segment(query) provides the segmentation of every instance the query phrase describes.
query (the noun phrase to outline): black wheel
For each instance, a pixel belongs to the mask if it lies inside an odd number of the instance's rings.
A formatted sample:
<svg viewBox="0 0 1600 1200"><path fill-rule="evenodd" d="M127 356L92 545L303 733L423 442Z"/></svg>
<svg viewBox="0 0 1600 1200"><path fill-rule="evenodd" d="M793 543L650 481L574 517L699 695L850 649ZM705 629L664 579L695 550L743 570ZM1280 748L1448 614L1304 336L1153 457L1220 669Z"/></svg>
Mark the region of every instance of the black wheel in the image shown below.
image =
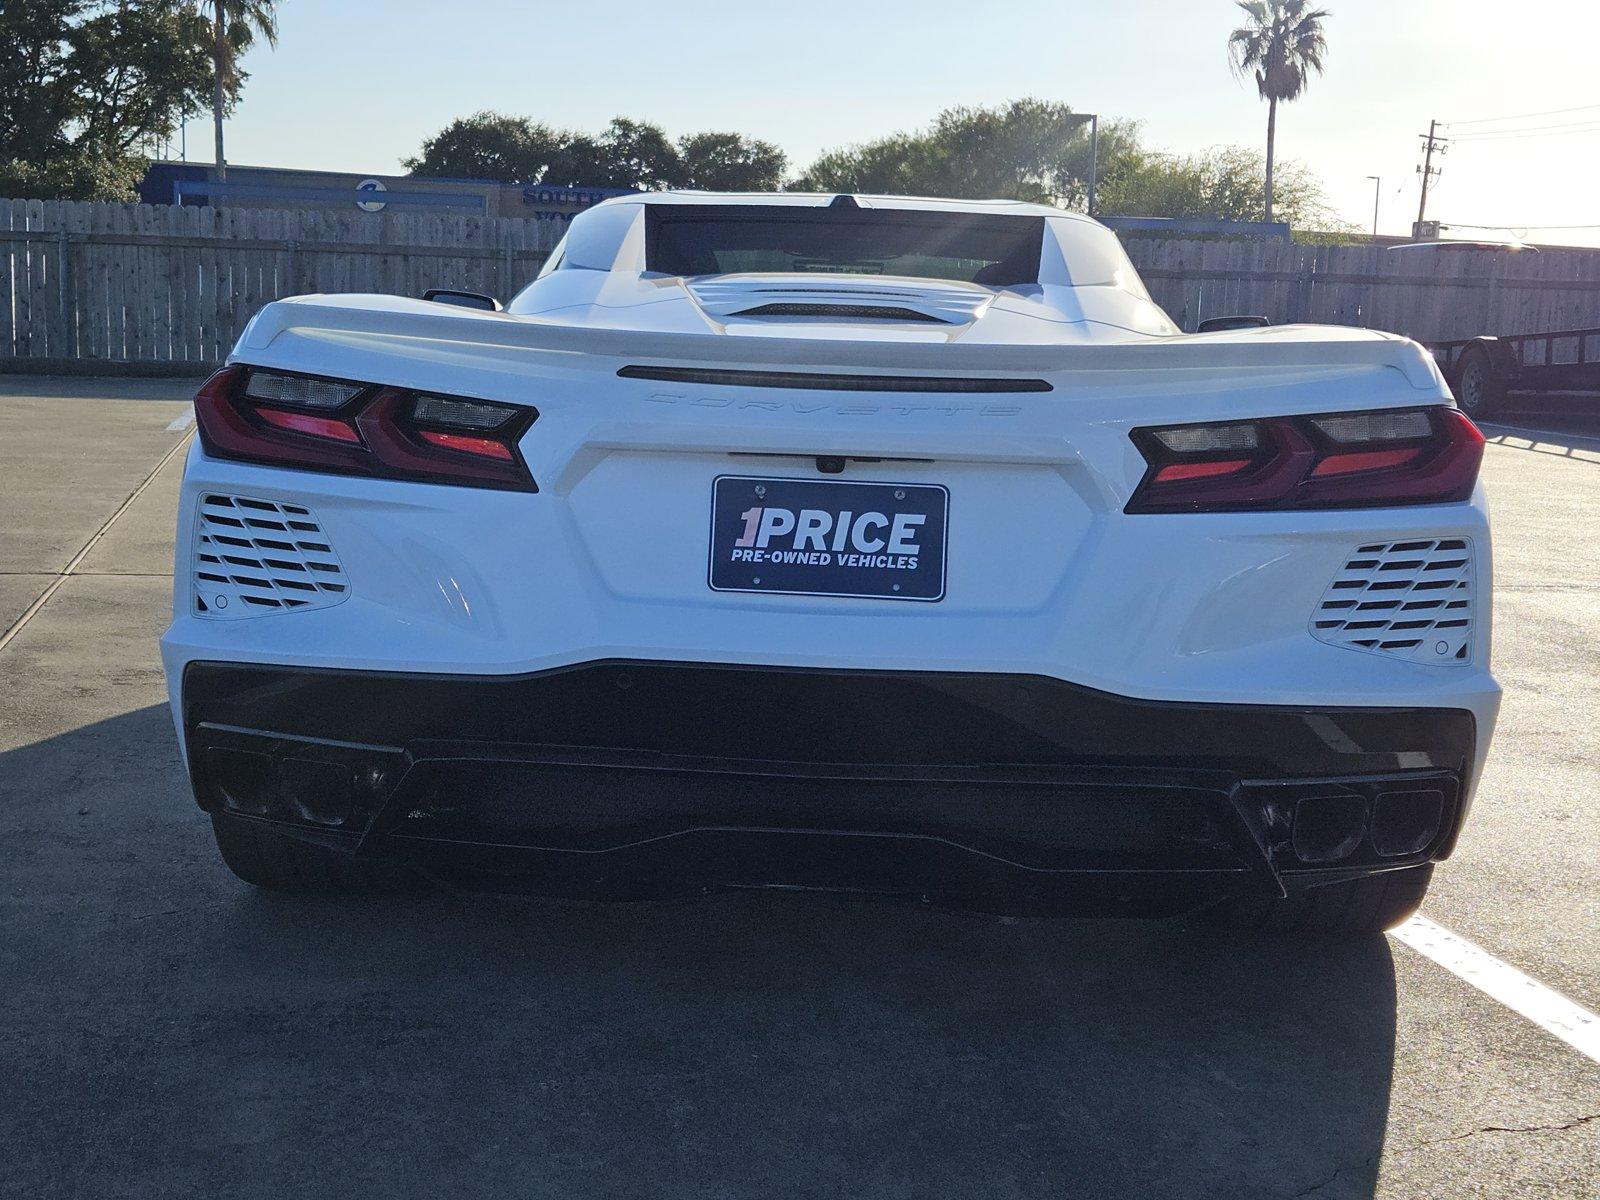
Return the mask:
<svg viewBox="0 0 1600 1200"><path fill-rule="evenodd" d="M1228 902L1206 912L1211 923L1240 932L1331 937L1356 936L1382 932L1405 921L1420 908L1432 877L1432 863L1305 890L1280 900L1249 900Z"/></svg>
<svg viewBox="0 0 1600 1200"><path fill-rule="evenodd" d="M1486 351L1472 346L1463 353L1457 374L1456 399L1462 410L1475 419L1485 416L1499 406L1505 398L1504 384L1495 370Z"/></svg>
<svg viewBox="0 0 1600 1200"><path fill-rule="evenodd" d="M415 889L418 877L392 864L374 862L342 851L308 843L281 833L266 823L219 813L212 818L216 843L226 865L238 879L258 887L279 892L302 894L344 894L391 893Z"/></svg>

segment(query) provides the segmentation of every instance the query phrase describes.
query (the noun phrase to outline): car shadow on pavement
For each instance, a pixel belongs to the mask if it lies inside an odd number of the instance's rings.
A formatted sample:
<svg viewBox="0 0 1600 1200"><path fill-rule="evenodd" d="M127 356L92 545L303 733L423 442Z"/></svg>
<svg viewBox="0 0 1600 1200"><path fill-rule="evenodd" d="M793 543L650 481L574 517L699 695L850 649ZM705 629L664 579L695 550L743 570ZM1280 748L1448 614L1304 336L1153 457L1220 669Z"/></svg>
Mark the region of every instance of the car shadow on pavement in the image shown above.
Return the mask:
<svg viewBox="0 0 1600 1200"><path fill-rule="evenodd" d="M1372 1195L1386 1124L1396 1016L1395 974L1386 938L1327 945L1253 944L1166 924L998 919L807 895L744 894L683 903L597 904L444 893L402 899L310 900L256 893L227 874L189 797L163 708L150 707L0 755L2 969L10 998L0 1030L17 1063L0 1118L19 1194L115 1194L649 1197L1035 1197Z"/></svg>
<svg viewBox="0 0 1600 1200"><path fill-rule="evenodd" d="M1525 426L1516 417L1508 417L1504 423L1490 419L1479 423L1488 443L1508 448L1590 462L1600 463L1600 425L1589 419L1566 419L1551 417L1529 417Z"/></svg>

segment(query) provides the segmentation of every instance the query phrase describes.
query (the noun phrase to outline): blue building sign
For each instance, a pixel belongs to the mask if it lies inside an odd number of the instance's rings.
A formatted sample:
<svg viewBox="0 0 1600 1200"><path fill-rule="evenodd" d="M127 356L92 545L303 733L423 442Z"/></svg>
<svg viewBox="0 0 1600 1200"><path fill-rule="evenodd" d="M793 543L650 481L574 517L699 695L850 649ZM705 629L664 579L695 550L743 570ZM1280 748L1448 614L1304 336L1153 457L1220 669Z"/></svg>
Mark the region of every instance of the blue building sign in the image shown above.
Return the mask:
<svg viewBox="0 0 1600 1200"><path fill-rule="evenodd" d="M537 206L542 210L532 215L534 219L543 220L570 221L576 213L614 196L634 194L638 189L626 188L583 188L551 186L540 184L522 188L522 197L524 205Z"/></svg>

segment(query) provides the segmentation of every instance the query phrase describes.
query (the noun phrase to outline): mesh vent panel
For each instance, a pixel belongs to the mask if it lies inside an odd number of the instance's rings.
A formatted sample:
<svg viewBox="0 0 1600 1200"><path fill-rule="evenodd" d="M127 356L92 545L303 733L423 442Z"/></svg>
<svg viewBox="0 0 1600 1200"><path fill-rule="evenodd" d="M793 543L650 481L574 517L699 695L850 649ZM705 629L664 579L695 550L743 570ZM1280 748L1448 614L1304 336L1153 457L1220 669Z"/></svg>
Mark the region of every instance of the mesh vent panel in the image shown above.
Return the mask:
<svg viewBox="0 0 1600 1200"><path fill-rule="evenodd" d="M1469 539L1449 538L1363 544L1355 550L1324 594L1310 625L1314 637L1333 645L1436 664L1457 665L1470 662L1476 604L1473 547Z"/></svg>
<svg viewBox="0 0 1600 1200"><path fill-rule="evenodd" d="M344 569L315 516L305 507L249 497L209 494L202 496L198 511L193 576L195 613L201 617L236 619L273 613L329 607L349 597L349 584Z"/></svg>

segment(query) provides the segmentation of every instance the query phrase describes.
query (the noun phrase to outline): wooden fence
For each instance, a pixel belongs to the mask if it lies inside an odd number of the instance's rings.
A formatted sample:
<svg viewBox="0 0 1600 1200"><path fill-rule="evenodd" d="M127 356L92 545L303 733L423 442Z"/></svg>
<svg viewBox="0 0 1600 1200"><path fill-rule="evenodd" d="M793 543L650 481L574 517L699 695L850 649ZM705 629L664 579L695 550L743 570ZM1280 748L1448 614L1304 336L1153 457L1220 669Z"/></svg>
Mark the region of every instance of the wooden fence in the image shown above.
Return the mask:
<svg viewBox="0 0 1600 1200"><path fill-rule="evenodd" d="M0 200L0 370L203 372L224 358L252 314L270 299L312 292L376 292L418 296L428 287L458 287L508 298L533 276L564 228L561 222L329 210L259 210ZM1206 317L1258 313L1276 322L1311 321L1384 329L1426 340L1600 326L1600 250L1539 253L1396 251L1381 247L1135 239L1127 247L1158 302L1187 330Z"/></svg>
<svg viewBox="0 0 1600 1200"><path fill-rule="evenodd" d="M252 314L272 299L314 292L376 292L419 296L429 287L455 287L508 298L536 273L565 226L551 221L329 210L260 210L94 203L0 200L0 370L202 372L224 359Z"/></svg>
<svg viewBox="0 0 1600 1200"><path fill-rule="evenodd" d="M1527 252L1444 250L1397 250L1382 246L1341 246L1233 241L1129 239L1125 244L1153 296L1184 329L1193 330L1202 318L1259 313L1276 324L1302 322L1359 326L1399 333L1424 342L1600 326L1600 249Z"/></svg>

